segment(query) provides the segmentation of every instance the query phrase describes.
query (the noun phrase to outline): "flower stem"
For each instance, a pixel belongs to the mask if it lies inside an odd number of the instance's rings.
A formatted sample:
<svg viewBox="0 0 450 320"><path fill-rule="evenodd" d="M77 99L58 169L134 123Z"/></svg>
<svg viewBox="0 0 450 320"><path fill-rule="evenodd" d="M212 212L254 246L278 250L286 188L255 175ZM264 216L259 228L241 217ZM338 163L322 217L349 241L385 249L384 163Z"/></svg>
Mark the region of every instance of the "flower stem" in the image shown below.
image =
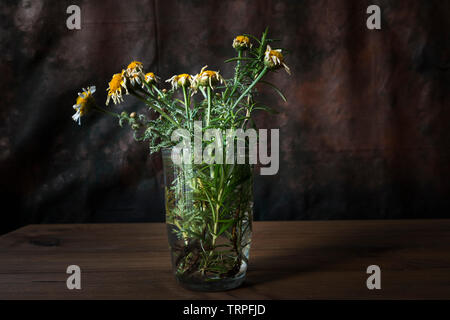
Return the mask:
<svg viewBox="0 0 450 320"><path fill-rule="evenodd" d="M184 97L184 102L185 106L186 116L187 126L189 130L190 128L190 119L189 110L190 102L186 91L186 87L184 86L182 86L183 93Z"/></svg>
<svg viewBox="0 0 450 320"><path fill-rule="evenodd" d="M208 105L207 112L206 125L208 128L210 121L211 104L211 88L209 85L207 88L207 95Z"/></svg>
<svg viewBox="0 0 450 320"><path fill-rule="evenodd" d="M179 128L180 127L178 123L176 122L171 118L160 108L153 104L149 103L146 99L134 92L131 92L133 95L146 104L154 109L170 122Z"/></svg>
<svg viewBox="0 0 450 320"><path fill-rule="evenodd" d="M152 84L153 89L157 92L160 97L163 97L164 96L162 92L159 90L155 84Z"/></svg>
<svg viewBox="0 0 450 320"><path fill-rule="evenodd" d="M235 92L237 88L238 84L238 78L240 66L241 62L240 59L242 55L242 53L240 49L238 52L238 56L239 60L237 60L237 65L236 63L235 71L234 84L230 94L228 95L227 102L229 101ZM228 88L227 89L228 91Z"/></svg>
<svg viewBox="0 0 450 320"><path fill-rule="evenodd" d="M215 209L211 208L213 211L213 231L212 244L212 248L215 248L216 243L217 239L218 226L219 222L218 223L219 217L219 212L220 206L217 204Z"/></svg>
<svg viewBox="0 0 450 320"><path fill-rule="evenodd" d="M245 96L259 81L267 72L268 71L268 67L266 65L258 76L246 90L242 93L240 97L236 100L231 109L234 109Z"/></svg>
<svg viewBox="0 0 450 320"><path fill-rule="evenodd" d="M117 117L121 117L120 116L118 113L112 112L109 111L100 107L95 103L94 110L95 110L102 113L107 114L111 116Z"/></svg>
<svg viewBox="0 0 450 320"><path fill-rule="evenodd" d="M160 103L164 104L165 106L169 106L168 105L164 100L160 99L157 98L159 97L155 97L152 91L153 90L155 90L160 98L162 98L164 97L163 93L159 90L155 84L154 85L153 83L151 88L145 81L144 84L147 89L147 91L144 90L140 88L137 88L142 92L148 96L152 99L159 102Z"/></svg>
<svg viewBox="0 0 450 320"><path fill-rule="evenodd" d="M234 80L235 86L236 86L238 74L239 72L241 62L242 52L240 49L238 52L238 56L239 60L237 60L235 72L235 76Z"/></svg>

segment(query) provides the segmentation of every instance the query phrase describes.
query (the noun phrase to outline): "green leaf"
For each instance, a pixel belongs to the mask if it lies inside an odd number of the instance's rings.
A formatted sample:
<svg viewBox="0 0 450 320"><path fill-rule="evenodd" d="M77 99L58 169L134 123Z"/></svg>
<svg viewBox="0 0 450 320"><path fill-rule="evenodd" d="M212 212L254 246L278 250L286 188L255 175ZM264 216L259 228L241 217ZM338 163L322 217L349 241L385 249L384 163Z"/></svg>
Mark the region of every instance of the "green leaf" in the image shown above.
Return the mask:
<svg viewBox="0 0 450 320"><path fill-rule="evenodd" d="M252 111L255 110L263 110L273 114L279 114L279 112L265 105L259 104L257 106L252 109Z"/></svg>
<svg viewBox="0 0 450 320"><path fill-rule="evenodd" d="M235 61L252 61L256 59L245 57L233 57L235 58L231 58L224 61L226 63L232 62Z"/></svg>
<svg viewBox="0 0 450 320"><path fill-rule="evenodd" d="M218 236L219 236L230 227L234 224L234 219L228 219L230 220L226 223L225 223L221 226L219 232L215 235Z"/></svg>
<svg viewBox="0 0 450 320"><path fill-rule="evenodd" d="M221 223L226 223L234 221L234 219L218 219L220 220L216 220Z"/></svg>
<svg viewBox="0 0 450 320"><path fill-rule="evenodd" d="M204 237L202 235L195 232L191 230L187 229L186 228L186 232L193 235L198 238L201 239Z"/></svg>

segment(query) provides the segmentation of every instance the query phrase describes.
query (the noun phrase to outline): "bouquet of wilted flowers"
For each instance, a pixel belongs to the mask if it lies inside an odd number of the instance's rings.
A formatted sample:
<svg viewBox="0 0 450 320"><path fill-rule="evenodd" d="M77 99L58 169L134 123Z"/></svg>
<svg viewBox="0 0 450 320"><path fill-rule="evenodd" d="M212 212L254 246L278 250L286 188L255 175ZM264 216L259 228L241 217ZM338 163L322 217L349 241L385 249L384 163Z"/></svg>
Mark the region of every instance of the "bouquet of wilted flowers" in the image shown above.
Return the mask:
<svg viewBox="0 0 450 320"><path fill-rule="evenodd" d="M197 75L178 74L167 80L172 86L168 89L161 89L160 78L151 72L145 73L142 62L134 61L119 73L114 74L107 90L106 106L112 100L114 104L121 104L125 95L132 95L148 106L149 114L119 113L98 106L93 97L96 88L92 85L79 94L74 109L73 119L80 124L82 117L92 110L98 111L118 118L120 126L129 125L134 132L134 138L138 141L149 141L150 153L163 150L165 177L166 218L175 274L180 282L190 288L212 290L219 290L235 287L241 283L245 277L251 233L252 209L252 166L247 164L199 162L186 161L174 164L166 154L177 144L173 137L173 132L182 129L185 136L194 137L195 131L200 130L201 134L211 128L225 130L255 126L253 119L254 110L272 110L256 100L256 83L264 83L272 87L284 99L286 98L277 87L262 78L269 72L283 67L290 74L281 50L272 48L274 40L267 38L267 29L259 39L249 35L240 35L235 38L232 45L238 55L225 62L236 62L234 77L225 80L218 71L208 70L206 65ZM218 139L217 135L210 140Z"/></svg>

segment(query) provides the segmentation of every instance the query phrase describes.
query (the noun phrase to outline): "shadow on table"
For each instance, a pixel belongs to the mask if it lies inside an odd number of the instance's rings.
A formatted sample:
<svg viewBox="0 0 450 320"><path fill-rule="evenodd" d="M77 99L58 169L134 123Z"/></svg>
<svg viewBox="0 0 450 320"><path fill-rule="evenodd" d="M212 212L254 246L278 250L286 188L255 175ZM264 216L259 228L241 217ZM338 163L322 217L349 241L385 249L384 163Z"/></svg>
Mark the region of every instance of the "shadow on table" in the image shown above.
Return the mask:
<svg viewBox="0 0 450 320"><path fill-rule="evenodd" d="M272 243L270 248L258 248L259 255L250 258L247 280L242 287L246 287L293 278L303 274L319 272L351 271L361 269L361 277L365 276L365 268L379 260L379 256L389 254L399 249L387 241L378 241L384 237L376 226L367 225L347 233L338 233L334 235L329 232L323 237L319 235L312 237L310 243L307 235L302 237L301 233L287 243L280 243L277 249ZM373 261L367 265L367 261Z"/></svg>

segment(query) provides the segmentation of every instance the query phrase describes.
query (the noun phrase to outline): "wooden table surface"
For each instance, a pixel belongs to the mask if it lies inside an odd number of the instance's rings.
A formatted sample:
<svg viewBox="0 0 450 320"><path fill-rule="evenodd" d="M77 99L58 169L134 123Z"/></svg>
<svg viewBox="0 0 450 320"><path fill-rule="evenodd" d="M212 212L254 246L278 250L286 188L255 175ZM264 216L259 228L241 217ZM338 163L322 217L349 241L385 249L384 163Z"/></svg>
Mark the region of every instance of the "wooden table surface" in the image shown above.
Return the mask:
<svg viewBox="0 0 450 320"><path fill-rule="evenodd" d="M0 299L432 299L450 299L450 220L407 220L403 221L331 221L255 222L249 269L246 282L243 287L231 291L216 293L192 292L180 287L172 277L165 223L117 224L31 225L0 237ZM66 268L70 265L78 265L81 269L81 290L68 290L66 286ZM366 283L368 276L366 270L369 265L378 265L381 269L381 290L367 290Z"/></svg>

